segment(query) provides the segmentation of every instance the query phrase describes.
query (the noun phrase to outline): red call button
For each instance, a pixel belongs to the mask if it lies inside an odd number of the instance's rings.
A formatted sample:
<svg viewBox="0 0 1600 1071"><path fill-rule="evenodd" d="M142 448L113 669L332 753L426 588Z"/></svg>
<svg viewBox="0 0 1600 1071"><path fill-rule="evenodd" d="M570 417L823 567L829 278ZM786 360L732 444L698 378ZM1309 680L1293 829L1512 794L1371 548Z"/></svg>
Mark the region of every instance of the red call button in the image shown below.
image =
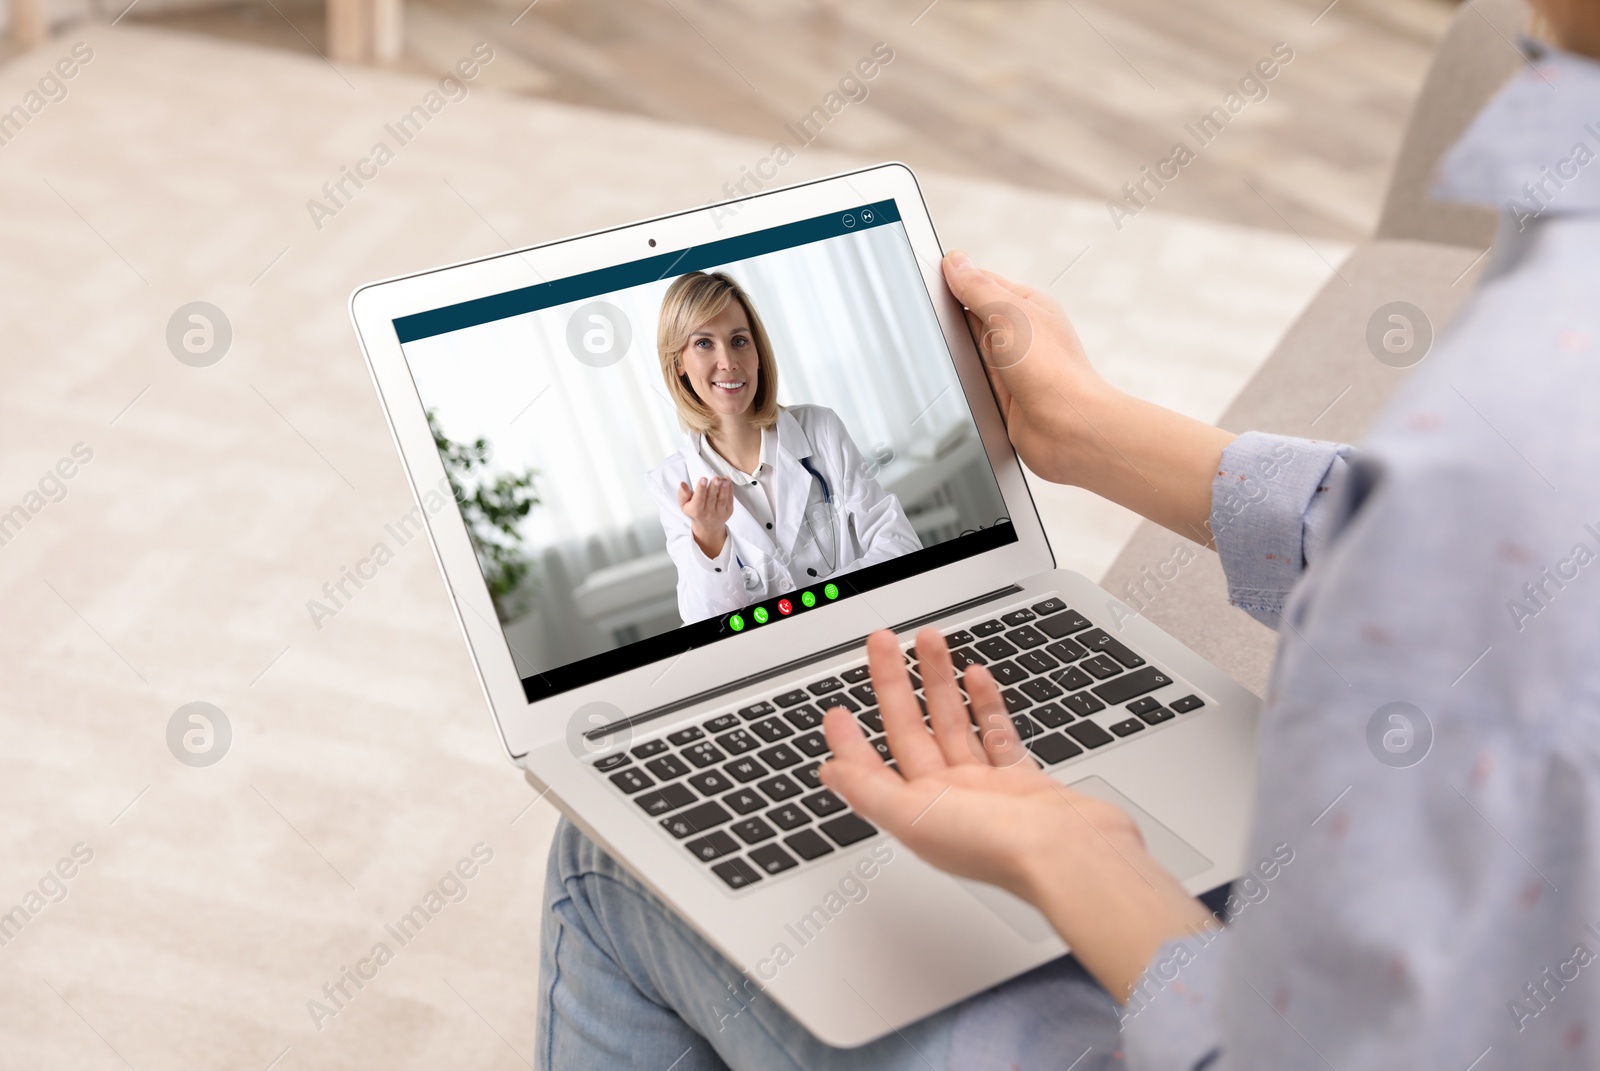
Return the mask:
<svg viewBox="0 0 1600 1071"><path fill-rule="evenodd" d="M789 599L783 598L778 601L777 608L781 614L788 615L792 613L793 605Z"/></svg>

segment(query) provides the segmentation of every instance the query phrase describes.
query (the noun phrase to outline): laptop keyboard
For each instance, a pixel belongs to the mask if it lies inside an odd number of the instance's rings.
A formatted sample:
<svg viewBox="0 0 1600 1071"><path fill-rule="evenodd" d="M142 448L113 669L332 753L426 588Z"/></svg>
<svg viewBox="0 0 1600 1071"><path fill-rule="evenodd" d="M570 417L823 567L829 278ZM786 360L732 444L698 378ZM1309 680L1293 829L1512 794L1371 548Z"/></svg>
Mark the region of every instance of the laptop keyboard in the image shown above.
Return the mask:
<svg viewBox="0 0 1600 1071"><path fill-rule="evenodd" d="M738 890L815 861L876 835L878 830L819 782L818 769L831 752L822 733L822 710L841 705L854 714L883 758L893 764L865 662L595 760L594 767L727 885ZM995 678L1020 737L1040 766L1051 768L1123 738L1161 726L1205 705L1201 698L1189 693L1164 704L1151 694L1176 682L1168 675L1055 597L944 633L958 674L969 664L984 664ZM919 702L924 694L913 649L905 649L908 668Z"/></svg>

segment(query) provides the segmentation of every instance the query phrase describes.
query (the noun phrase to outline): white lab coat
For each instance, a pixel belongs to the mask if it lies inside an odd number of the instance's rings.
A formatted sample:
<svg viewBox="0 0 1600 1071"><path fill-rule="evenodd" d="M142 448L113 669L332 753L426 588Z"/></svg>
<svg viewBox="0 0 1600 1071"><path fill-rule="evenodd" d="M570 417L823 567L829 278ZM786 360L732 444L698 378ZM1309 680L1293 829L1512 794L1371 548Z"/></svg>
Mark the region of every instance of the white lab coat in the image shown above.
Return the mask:
<svg viewBox="0 0 1600 1071"><path fill-rule="evenodd" d="M728 523L728 545L716 560L707 558L693 538L691 523L678 504L678 486L717 476L700 453L700 436L691 436L673 455L647 475L647 484L659 508L668 551L677 568L679 611L684 624L703 620L921 549L921 543L896 497L884 490L838 416L830 409L812 404L781 408L777 425L776 500L774 528L770 532L737 499ZM803 457L828 483L832 499L824 506L819 483L800 461Z"/></svg>

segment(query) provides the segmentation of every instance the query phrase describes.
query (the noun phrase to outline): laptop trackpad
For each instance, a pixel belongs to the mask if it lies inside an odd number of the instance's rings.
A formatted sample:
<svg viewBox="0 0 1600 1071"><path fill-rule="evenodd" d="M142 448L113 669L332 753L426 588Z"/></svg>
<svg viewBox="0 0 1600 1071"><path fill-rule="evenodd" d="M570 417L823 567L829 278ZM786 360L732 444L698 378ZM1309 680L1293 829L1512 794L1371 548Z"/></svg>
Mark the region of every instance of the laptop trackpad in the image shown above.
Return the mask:
<svg viewBox="0 0 1600 1071"><path fill-rule="evenodd" d="M1212 862L1099 776L1091 776L1069 785L1073 790L1118 806L1135 820L1152 855L1179 881L1184 881L1212 867ZM1029 904L996 886L966 879L957 879L966 890L1013 928L1026 940L1036 943L1054 937L1055 933L1043 915Z"/></svg>

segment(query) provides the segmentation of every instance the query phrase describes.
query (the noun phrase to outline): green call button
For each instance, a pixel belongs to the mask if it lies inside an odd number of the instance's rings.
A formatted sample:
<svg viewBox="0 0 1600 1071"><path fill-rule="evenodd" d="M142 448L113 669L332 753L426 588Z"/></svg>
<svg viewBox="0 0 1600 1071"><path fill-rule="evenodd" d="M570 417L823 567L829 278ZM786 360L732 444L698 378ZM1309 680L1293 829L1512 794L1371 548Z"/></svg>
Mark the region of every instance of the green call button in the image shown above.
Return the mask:
<svg viewBox="0 0 1600 1071"><path fill-rule="evenodd" d="M752 616L757 624L765 624L769 618L769 614L765 607L758 606L753 611Z"/></svg>

